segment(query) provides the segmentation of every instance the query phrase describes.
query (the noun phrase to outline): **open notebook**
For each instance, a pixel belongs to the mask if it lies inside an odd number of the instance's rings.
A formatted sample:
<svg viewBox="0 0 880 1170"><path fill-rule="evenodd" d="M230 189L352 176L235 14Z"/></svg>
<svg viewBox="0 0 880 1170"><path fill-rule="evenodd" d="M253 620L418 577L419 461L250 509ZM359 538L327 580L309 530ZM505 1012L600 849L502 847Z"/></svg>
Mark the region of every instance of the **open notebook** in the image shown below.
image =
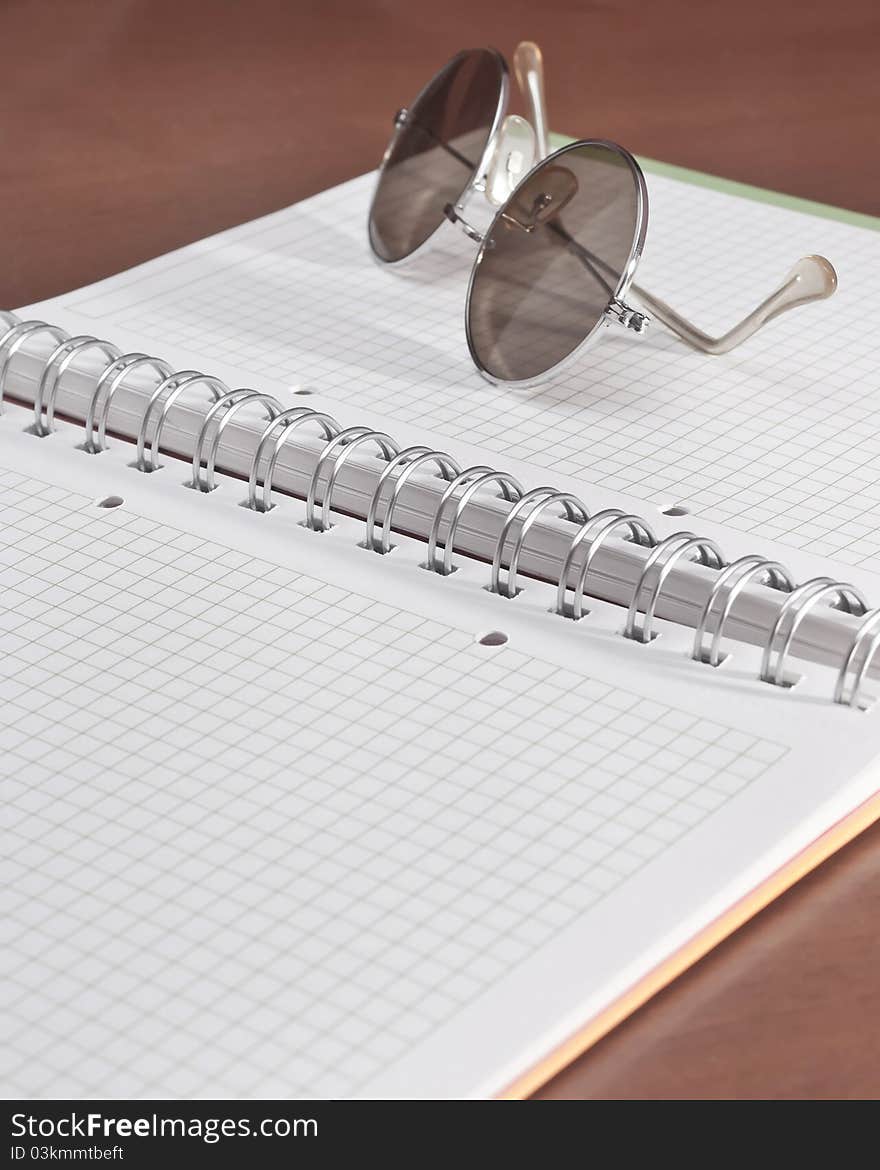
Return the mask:
<svg viewBox="0 0 880 1170"><path fill-rule="evenodd" d="M3 771L11 798L4 1092L24 1096L473 1096L526 1093L879 813L880 714L868 660L880 579L873 571L877 387L859 307L872 296L880 239L868 226L756 201L651 170L650 284L703 324L720 328L801 253L825 252L840 270L840 295L771 326L733 358L702 358L656 331L640 345L609 338L558 384L518 393L484 384L470 368L461 324L468 256L456 237L406 277L379 270L368 257L364 231L370 176L93 286L18 313L119 347L82 349L55 383L46 363L62 334L21 328L0 352L5 414L0 423ZM364 443L348 462L327 457L336 423L297 435L279 451L272 510L249 509L247 477L273 410L256 398L206 424L220 381L147 405L165 367L136 366L98 384L118 351L148 355L273 395L282 409L301 406L382 432L394 446ZM685 525L706 538L659 580L646 567L652 546L611 533L591 569L581 621L557 612L560 559L584 521L577 509L637 513L658 541ZM726 563L751 553L783 562L790 585L822 576L854 587L785 617L787 591L754 581L731 601L719 668L693 658L695 633ZM453 469L493 464L506 473L463 506L455 540L439 525L436 557L449 545L451 574L426 571L430 530ZM444 451L455 467L427 463L401 487L385 556L375 551L392 476L372 530L364 521L389 459L406 444ZM569 517L558 500L522 539L519 593L491 589L500 539L499 582L508 582L518 523L501 535L520 493L548 483L579 501ZM104 451L82 422L113 390ZM775 652L779 686L758 680L775 626ZM739 272L720 303L707 303L720 272ZM213 437L227 420L216 446L216 491L206 491ZM859 703L844 700L865 665ZM655 601L654 640L639 641Z"/></svg>

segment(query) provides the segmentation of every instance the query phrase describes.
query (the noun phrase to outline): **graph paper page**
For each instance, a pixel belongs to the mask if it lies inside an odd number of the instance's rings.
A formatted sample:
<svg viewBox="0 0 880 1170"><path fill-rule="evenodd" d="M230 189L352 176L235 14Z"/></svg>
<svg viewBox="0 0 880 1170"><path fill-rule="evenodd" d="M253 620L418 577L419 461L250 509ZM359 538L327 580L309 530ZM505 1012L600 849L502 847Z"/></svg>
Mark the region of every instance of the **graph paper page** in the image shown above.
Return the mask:
<svg viewBox="0 0 880 1170"><path fill-rule="evenodd" d="M336 402L349 402L481 447L499 465L505 454L666 505L676 504L739 529L855 565L869 564L880 550L875 514L880 498L880 377L864 307L877 301L880 234L849 224L773 206L649 173L651 218L639 280L709 331L723 331L775 287L799 256L825 253L839 269L840 289L832 300L799 310L771 325L735 353L717 358L694 354L657 324L641 339L610 329L574 369L549 387L525 391L491 387L475 373L468 357L463 326L464 298L473 246L449 227L443 247L417 261L406 274L380 268L368 254L365 225L373 176L364 176L276 214L217 236L39 308L51 320L71 307L112 340L114 326L144 347L173 359L176 345L203 355L204 370L222 360L249 370L254 381L269 376L313 386Z"/></svg>
<svg viewBox="0 0 880 1170"><path fill-rule="evenodd" d="M486 593L484 564L467 564L448 579L421 570L423 547L404 538L387 558L358 547L362 526L345 518L324 535L306 531L296 500L261 517L241 507L242 483L228 479L210 496L185 489L186 467L172 460L151 476L136 472L124 442L93 458L76 448L82 433L65 423L47 440L24 433L28 412L11 406L0 423L0 589L0 764L6 792L3 1095L33 1097L461 1096L497 1093L871 792L880 713L845 712L805 684L794 693L760 684L738 649L721 672L687 660L684 632L672 628L648 648L621 639L619 610L600 605L576 627L547 613L551 588L530 582L514 603ZM493 628L509 639L496 647L480 641Z"/></svg>

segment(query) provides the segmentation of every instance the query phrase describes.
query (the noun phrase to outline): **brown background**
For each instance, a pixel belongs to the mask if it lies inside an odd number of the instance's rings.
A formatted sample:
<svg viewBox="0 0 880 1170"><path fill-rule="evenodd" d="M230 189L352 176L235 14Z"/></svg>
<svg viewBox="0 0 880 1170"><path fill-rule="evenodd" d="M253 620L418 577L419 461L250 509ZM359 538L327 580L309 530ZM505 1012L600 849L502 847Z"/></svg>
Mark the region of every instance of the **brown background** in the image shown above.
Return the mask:
<svg viewBox="0 0 880 1170"><path fill-rule="evenodd" d="M473 0L350 2L159 0L6 1L0 3L3 56L0 91L0 306L14 307L81 285L212 232L282 206L375 166L387 139L392 115L457 48L491 43L509 55L518 39L535 38L545 50L552 125L570 134L614 138L639 154L880 215L880 4L875 0L739 0L721 5L708 0L597 0ZM770 908L545 1088L543 1096L878 1096L880 1086L880 827L868 833Z"/></svg>

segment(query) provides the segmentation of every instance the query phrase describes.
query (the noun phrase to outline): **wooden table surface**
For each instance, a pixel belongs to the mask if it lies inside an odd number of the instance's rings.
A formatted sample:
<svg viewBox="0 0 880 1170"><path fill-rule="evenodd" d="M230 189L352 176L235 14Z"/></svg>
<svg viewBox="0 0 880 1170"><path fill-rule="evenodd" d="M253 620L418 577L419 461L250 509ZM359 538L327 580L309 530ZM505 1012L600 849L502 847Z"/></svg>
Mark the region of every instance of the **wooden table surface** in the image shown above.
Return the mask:
<svg viewBox="0 0 880 1170"><path fill-rule="evenodd" d="M8 0L0 8L4 45L0 128L0 306L22 305L91 281L200 237L298 200L376 165L388 136L391 116L456 49L491 43L509 55L518 39L536 39L544 48L552 125L570 134L614 138L636 153L880 216L880 152L877 148L880 42L880 4L875 0L741 0L734 5L668 0L638 6L629 0L523 0L365 1L233 0ZM542 1090L543 1097L874 1097L880 1089L880 825L865 834L721 946Z"/></svg>

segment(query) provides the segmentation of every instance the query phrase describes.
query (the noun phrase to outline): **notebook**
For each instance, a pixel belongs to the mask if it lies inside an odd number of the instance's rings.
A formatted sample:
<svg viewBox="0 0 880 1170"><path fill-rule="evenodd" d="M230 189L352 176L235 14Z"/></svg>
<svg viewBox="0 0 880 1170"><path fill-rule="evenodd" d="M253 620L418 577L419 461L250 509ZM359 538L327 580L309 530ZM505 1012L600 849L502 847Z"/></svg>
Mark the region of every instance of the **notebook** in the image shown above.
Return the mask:
<svg viewBox="0 0 880 1170"><path fill-rule="evenodd" d="M705 359L656 331L642 342L609 336L560 382L528 393L488 386L470 368L461 324L469 251L453 234L405 277L380 270L369 260L364 227L372 175L7 319L0 342L2 526L0 763L8 793L3 1093L28 1097L479 1097L525 1095L877 815L880 729L872 655L880 581L873 569L877 383L862 322L880 242L870 221L703 182L656 165L647 172L653 214L641 280L708 328L722 328L804 252L827 253L840 271L839 296L774 323L734 356ZM594 552L576 621L573 590L557 588L567 550L597 515L644 525L587 531L570 569ZM314 411L285 435L265 501L274 411ZM61 349L65 336L105 342Z"/></svg>

